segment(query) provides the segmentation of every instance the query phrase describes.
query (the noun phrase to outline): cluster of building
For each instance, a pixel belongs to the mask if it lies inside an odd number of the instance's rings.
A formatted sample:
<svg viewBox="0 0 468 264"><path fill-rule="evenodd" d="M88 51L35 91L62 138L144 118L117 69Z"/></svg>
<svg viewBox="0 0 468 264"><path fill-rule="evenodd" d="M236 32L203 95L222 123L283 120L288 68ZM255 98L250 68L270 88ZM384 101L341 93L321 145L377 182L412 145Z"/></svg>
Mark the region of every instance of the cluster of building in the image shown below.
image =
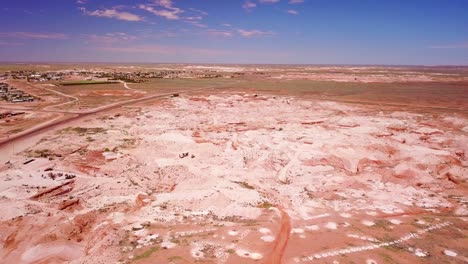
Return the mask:
<svg viewBox="0 0 468 264"><path fill-rule="evenodd" d="M214 78L231 77L229 76L225 76L213 71L194 71L176 70L148 71L121 72L107 71L95 71L74 69L74 70L51 71L43 72L39 72L30 70L8 71L0 75L0 79L9 79L26 80L29 82L61 81L69 78L73 76L78 76L87 79L99 79L106 78L109 80L122 80L128 82L133 82L135 83L142 82L146 79L159 78L169 79L184 78Z"/></svg>
<svg viewBox="0 0 468 264"><path fill-rule="evenodd" d="M4 100L8 102L16 103L21 102L31 102L37 99L37 98L33 96L15 88L6 83L0 83L0 100Z"/></svg>
<svg viewBox="0 0 468 264"><path fill-rule="evenodd" d="M24 114L26 112L0 112L0 120L6 118L15 116Z"/></svg>
<svg viewBox="0 0 468 264"><path fill-rule="evenodd" d="M59 81L64 79L64 77L68 75L66 72L39 72L28 70L22 70L18 71L8 71L4 73L4 74L0 76L0 79L7 79L9 78L19 80L26 80L29 82L36 82L55 81Z"/></svg>
<svg viewBox="0 0 468 264"><path fill-rule="evenodd" d="M137 71L135 72L102 72L94 75L97 78L106 78L110 80L122 80L128 82L132 82L136 83L140 82L144 82L145 79L159 78L164 79L189 78L219 78L224 77L220 74L211 72L207 72L199 73L201 72L183 71L165 71L147 72L143 72Z"/></svg>

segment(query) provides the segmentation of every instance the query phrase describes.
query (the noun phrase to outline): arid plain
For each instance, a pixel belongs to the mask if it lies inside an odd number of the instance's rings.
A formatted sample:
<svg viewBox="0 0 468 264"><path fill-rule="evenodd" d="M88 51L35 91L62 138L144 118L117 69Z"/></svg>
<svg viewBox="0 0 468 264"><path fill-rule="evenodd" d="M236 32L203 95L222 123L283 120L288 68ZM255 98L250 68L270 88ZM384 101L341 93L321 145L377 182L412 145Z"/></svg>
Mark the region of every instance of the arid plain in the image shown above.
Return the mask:
<svg viewBox="0 0 468 264"><path fill-rule="evenodd" d="M79 65L54 64L32 65L0 65L0 82L4 84L0 105L0 259L5 263L366 263L467 263L468 257L468 67L307 66L243 65Z"/></svg>

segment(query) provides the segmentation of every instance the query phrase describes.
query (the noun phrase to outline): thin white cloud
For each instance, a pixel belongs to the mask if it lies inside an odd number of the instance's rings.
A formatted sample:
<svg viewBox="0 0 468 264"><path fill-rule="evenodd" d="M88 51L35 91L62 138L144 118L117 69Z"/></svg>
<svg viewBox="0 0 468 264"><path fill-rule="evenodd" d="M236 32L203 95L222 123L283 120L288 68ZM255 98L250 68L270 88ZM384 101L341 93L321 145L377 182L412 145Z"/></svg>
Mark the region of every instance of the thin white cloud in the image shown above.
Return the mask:
<svg viewBox="0 0 468 264"><path fill-rule="evenodd" d="M289 3L290 4L299 4L304 3L304 0L290 0Z"/></svg>
<svg viewBox="0 0 468 264"><path fill-rule="evenodd" d="M218 37L231 37L235 34L231 31L225 30L207 29L205 33L208 35Z"/></svg>
<svg viewBox="0 0 468 264"><path fill-rule="evenodd" d="M248 0L247 1L246 0L242 6L242 8L248 11L249 11L257 6L256 3L252 2Z"/></svg>
<svg viewBox="0 0 468 264"><path fill-rule="evenodd" d="M208 13L202 10L201 10L194 8L189 8L189 10L193 12L198 13L202 16L207 16L208 14Z"/></svg>
<svg viewBox="0 0 468 264"><path fill-rule="evenodd" d="M153 4L143 5L139 5L139 8L146 11L158 16L163 17L169 20L178 20L182 17L179 16L184 12L182 9L175 7L173 1L169 0L156 0Z"/></svg>
<svg viewBox="0 0 468 264"><path fill-rule="evenodd" d="M249 38L252 37L270 36L274 35L274 33L270 31L253 30L238 29L237 31L241 36Z"/></svg>
<svg viewBox="0 0 468 264"><path fill-rule="evenodd" d="M76 3L79 4L86 4L87 2L87 0L77 0Z"/></svg>
<svg viewBox="0 0 468 264"><path fill-rule="evenodd" d="M281 0L259 0L260 3L276 3L280 1Z"/></svg>
<svg viewBox="0 0 468 264"><path fill-rule="evenodd" d="M169 9L173 8L173 1L171 0L156 0L155 3L155 4L165 8Z"/></svg>
<svg viewBox="0 0 468 264"><path fill-rule="evenodd" d="M300 13L298 11L290 9L291 10L289 10L286 12L293 15L297 15Z"/></svg>
<svg viewBox="0 0 468 264"><path fill-rule="evenodd" d="M194 21L201 20L204 18L200 16L187 16L189 17L184 17L185 20Z"/></svg>
<svg viewBox="0 0 468 264"><path fill-rule="evenodd" d="M92 16L101 17L112 18L120 20L129 21L142 21L143 19L141 16L127 12L123 11L119 11L115 9L117 8L109 9L98 10L92 11L88 11L84 8L80 8L80 9L85 15Z"/></svg>
<svg viewBox="0 0 468 264"><path fill-rule="evenodd" d="M179 13L180 14L182 11L180 9L174 10L160 9L156 9L150 6L146 5L140 5L139 8L143 10L147 11L155 15L163 17L169 20L176 20L180 19Z"/></svg>
<svg viewBox="0 0 468 264"><path fill-rule="evenodd" d="M207 28L208 26L198 21L188 20L183 21L193 26L200 28Z"/></svg>
<svg viewBox="0 0 468 264"><path fill-rule="evenodd" d="M64 39L69 39L68 35L60 33L52 33L32 32L0 32L0 37L9 38L31 39L53 39L57 40Z"/></svg>
<svg viewBox="0 0 468 264"><path fill-rule="evenodd" d="M121 32L114 32L112 33L108 33L99 35L97 34L93 34L85 35L90 42L93 42L103 44L108 44L125 41L131 41L139 39L136 36Z"/></svg>

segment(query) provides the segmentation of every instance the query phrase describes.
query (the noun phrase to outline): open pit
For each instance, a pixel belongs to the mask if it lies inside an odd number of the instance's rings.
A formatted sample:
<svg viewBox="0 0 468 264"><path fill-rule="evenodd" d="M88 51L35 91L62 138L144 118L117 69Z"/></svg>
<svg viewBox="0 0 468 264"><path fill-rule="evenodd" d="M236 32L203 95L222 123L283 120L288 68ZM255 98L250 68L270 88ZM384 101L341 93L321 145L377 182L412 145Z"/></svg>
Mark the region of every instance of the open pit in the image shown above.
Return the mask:
<svg viewBox="0 0 468 264"><path fill-rule="evenodd" d="M102 113L93 118L84 118L49 131L0 165L0 258L6 263L328 263L466 263L468 255L467 161L468 145L468 120L464 113L405 111L371 105L349 104L303 97L232 90L206 93L202 92L140 103Z"/></svg>

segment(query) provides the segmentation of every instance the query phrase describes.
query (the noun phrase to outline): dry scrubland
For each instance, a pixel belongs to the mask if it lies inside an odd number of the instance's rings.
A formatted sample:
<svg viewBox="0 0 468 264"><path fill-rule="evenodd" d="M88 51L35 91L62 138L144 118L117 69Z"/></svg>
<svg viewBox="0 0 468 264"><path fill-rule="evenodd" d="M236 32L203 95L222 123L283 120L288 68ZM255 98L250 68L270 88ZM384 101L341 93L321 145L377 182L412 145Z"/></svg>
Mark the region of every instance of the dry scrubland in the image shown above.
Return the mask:
<svg viewBox="0 0 468 264"><path fill-rule="evenodd" d="M7 263L358 263L466 263L468 259L468 172L466 156L468 152L468 87L465 69L368 69L341 68L288 69L277 66L260 71L256 65L246 69L239 66L234 69L245 73L230 79L153 79L143 83L66 86L49 86L45 83L35 85L37 89L48 87L52 98L30 105L15 105L15 109L27 109L28 114L56 115L69 120L2 145L0 172L0 259ZM147 97L118 107L95 110L112 103ZM21 115L22 120L9 121L30 130L32 125L22 123L29 116ZM177 96L149 97L177 92ZM215 66L216 70L226 72L226 66Z"/></svg>

